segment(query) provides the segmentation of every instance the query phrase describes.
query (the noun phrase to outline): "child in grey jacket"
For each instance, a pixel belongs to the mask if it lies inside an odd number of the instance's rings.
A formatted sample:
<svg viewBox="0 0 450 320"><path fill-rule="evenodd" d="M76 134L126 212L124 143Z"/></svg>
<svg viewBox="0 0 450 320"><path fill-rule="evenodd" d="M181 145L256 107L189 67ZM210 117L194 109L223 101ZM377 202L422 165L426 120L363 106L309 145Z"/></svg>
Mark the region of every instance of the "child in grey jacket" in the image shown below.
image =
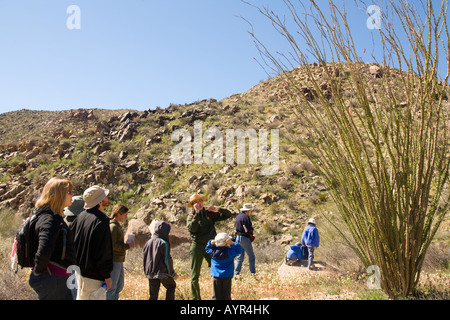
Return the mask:
<svg viewBox="0 0 450 320"><path fill-rule="evenodd" d="M166 289L166 300L174 300L175 296L176 282L177 276L173 268L173 261L170 252L169 235L171 227L167 222L160 221L155 224L154 232L152 236L145 245L143 251L143 264L145 274L149 280L149 300L157 300L161 283Z"/></svg>

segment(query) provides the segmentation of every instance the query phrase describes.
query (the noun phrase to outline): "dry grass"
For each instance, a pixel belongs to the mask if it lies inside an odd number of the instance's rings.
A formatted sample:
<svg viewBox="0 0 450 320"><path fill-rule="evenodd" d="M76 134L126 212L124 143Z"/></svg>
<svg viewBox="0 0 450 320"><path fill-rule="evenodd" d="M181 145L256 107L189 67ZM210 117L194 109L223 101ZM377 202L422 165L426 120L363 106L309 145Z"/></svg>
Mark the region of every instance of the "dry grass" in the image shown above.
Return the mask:
<svg viewBox="0 0 450 320"><path fill-rule="evenodd" d="M0 252L0 300L34 300L38 297L28 284L28 281L30 269L19 269L17 274L10 270L10 250L12 246L12 242L10 240L2 238L0 242L1 249Z"/></svg>
<svg viewBox="0 0 450 320"><path fill-rule="evenodd" d="M257 263L257 275L251 275L248 271L248 265L246 259L241 276L233 277L232 288L232 300L253 300L268 299L291 300L311 300L335 299L344 300L351 299L360 300L387 299L386 295L379 290L370 290L366 288L367 275L359 272L347 273L332 273L306 272L299 277L285 278L278 277L277 272L281 262L263 263ZM135 249L127 255L125 266L125 286L120 296L120 300L148 300L148 282L141 268L141 249ZM9 257L2 254L2 258L0 282L0 300L33 300L37 297L27 284L29 270L20 270L17 275L8 270ZM448 269L438 269L431 271L423 272L417 289L413 299L427 299L446 300L450 299L450 274ZM182 260L174 258L174 266L179 276L177 286L175 298L179 300L190 300L190 279L189 260ZM203 264L199 283L203 300L210 300L213 294L212 282L207 265ZM165 290L162 286L158 298L163 301L165 295Z"/></svg>
<svg viewBox="0 0 450 320"><path fill-rule="evenodd" d="M263 255L262 250L255 250L257 258L257 275L251 275L248 270L248 259L244 261L241 275L233 278L232 287L232 300L256 300L267 299L290 300L322 300L326 299L341 300L372 300L387 299L386 295L380 290L371 290L367 288L367 274L356 269L357 261L351 261L351 255L347 253L345 260L349 269L344 271L329 271L325 272L303 271L300 276L287 278L278 276L278 269L282 263L282 258L271 262L259 262L258 253ZM126 274L125 281L125 286L120 296L120 300L148 299L148 282L142 270L141 252L139 248L127 253L125 265ZM450 298L450 270L437 267L433 271L423 273L418 287L412 299L441 299L446 300ZM175 296L176 300L190 300L190 270L188 253L185 248L176 248L172 254L174 258L174 267L179 276ZM213 294L213 283L205 261L202 267L199 283L203 300L210 300ZM163 300L165 296L165 289L161 287L159 295L159 299ZM317 249L317 255L320 260L328 251L321 252Z"/></svg>
<svg viewBox="0 0 450 320"><path fill-rule="evenodd" d="M272 263L257 264L257 275L251 275L245 263L241 275L233 278L232 287L232 300L257 300L266 299L289 300L328 299L366 299L368 295L364 289L365 279L356 280L351 277L328 273L322 274L307 271L303 277L281 278L276 275L281 263ZM148 282L144 275L134 273L126 275L125 287L120 296L122 300L148 299ZM175 269L179 274L175 298L179 300L190 300L190 280L188 263L175 259ZM209 301L213 294L212 279L209 275L209 269L204 262L199 282L202 298ZM165 299L165 289L161 287L158 299Z"/></svg>
<svg viewBox="0 0 450 320"><path fill-rule="evenodd" d="M255 245L255 252L257 259L257 275L250 275L248 265L248 258L245 259L241 275L233 278L232 287L232 300L241 300L277 299L282 300L353 299L358 300L387 299L386 295L379 290L367 290L367 275L351 252L337 241L330 230L323 223L323 245L315 251L317 261L326 261L340 270L333 272L314 272L306 271L295 277L285 278L279 277L277 273L284 257L285 251L274 245L268 245L261 243ZM37 298L35 293L31 289L28 284L29 269L20 270L16 275L10 271L9 257L13 236L19 222L10 212L1 211L0 219L0 300L33 300ZM450 299L450 281L448 240L446 236L430 248L426 266L422 272L420 282L412 299L427 299L446 300ZM120 296L120 300L148 300L148 281L143 272L141 247L128 252L125 264L125 286ZM190 281L189 244L184 244L173 249L174 267L179 276L177 286L175 298L179 300L190 300ZM213 294L212 279L205 261L201 269L200 286L203 300L210 300ZM165 299L165 288L161 287L159 299Z"/></svg>

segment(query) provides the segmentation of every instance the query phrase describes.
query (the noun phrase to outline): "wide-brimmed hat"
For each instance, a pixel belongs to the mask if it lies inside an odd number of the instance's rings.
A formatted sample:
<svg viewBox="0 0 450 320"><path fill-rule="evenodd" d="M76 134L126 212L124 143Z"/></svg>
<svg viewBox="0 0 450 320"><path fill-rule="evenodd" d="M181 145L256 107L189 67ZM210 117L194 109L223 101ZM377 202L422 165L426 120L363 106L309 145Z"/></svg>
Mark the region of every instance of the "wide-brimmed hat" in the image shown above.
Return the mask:
<svg viewBox="0 0 450 320"><path fill-rule="evenodd" d="M90 209L94 207L100 203L101 201L107 197L109 193L108 189L101 188L101 187L96 185L91 187L86 190L85 191L83 195L83 200L85 201L84 208L85 209Z"/></svg>
<svg viewBox="0 0 450 320"><path fill-rule="evenodd" d="M220 247L227 246L226 241L231 238L227 233L221 233L217 234L214 240L215 240L215 245Z"/></svg>
<svg viewBox="0 0 450 320"><path fill-rule="evenodd" d="M312 224L316 225L316 222L314 218L312 218L308 220L308 223L312 223Z"/></svg>
<svg viewBox="0 0 450 320"><path fill-rule="evenodd" d="M204 201L206 200L206 196L198 194L194 194L189 198L189 202L187 203L187 207L191 208L193 207L193 203L199 200Z"/></svg>
<svg viewBox="0 0 450 320"><path fill-rule="evenodd" d="M249 203L246 203L242 206L244 207L239 210L241 211L249 211L254 209L253 204Z"/></svg>
<svg viewBox="0 0 450 320"><path fill-rule="evenodd" d="M85 210L83 206L84 206L85 203L82 196L73 196L72 199L72 204L64 209L64 215L67 216L74 216L78 215L83 211Z"/></svg>

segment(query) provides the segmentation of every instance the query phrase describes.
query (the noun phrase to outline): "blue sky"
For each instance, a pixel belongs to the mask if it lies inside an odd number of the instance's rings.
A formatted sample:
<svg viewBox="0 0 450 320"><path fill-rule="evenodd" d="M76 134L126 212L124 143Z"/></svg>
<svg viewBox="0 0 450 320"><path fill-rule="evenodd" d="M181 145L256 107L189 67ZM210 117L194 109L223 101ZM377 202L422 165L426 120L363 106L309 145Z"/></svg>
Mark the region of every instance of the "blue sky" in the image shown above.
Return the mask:
<svg viewBox="0 0 450 320"><path fill-rule="evenodd" d="M248 31L250 27L239 15L252 22L258 35L272 47L280 51L290 51L283 39L273 31L271 23L253 8L238 0L69 0L0 0L0 113L21 109L44 110L59 110L83 108L106 108L110 109L127 108L138 110L167 106L171 103L183 104L209 98L222 99L236 93L243 93L268 76L255 59L259 54ZM348 1L349 14L354 25L358 50L371 49L373 31L366 27L367 14L352 6L352 1ZM72 16L66 12L69 5L77 5L80 9L80 29L69 30L65 22ZM286 10L280 0L252 1L260 5L268 5L273 11L282 15ZM365 52L368 61L371 52Z"/></svg>

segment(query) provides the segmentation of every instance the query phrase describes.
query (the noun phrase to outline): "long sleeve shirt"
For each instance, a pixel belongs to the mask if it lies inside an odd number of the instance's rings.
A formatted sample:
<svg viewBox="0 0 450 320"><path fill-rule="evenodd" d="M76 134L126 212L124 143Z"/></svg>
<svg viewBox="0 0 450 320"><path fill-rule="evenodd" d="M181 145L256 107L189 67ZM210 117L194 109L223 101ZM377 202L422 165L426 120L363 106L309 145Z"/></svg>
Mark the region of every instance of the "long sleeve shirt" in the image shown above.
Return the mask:
<svg viewBox="0 0 450 320"><path fill-rule="evenodd" d="M125 260L126 254L126 250L130 249L130 245L126 243L124 243L124 233L120 223L113 219L111 219L110 224L110 228L112 241L113 251L113 261L116 262L124 262Z"/></svg>
<svg viewBox="0 0 450 320"><path fill-rule="evenodd" d="M223 208L219 208L219 212L210 212L204 208L198 213L189 214L187 220L187 228L191 235L192 240L197 243L206 245L208 241L216 236L216 231L214 226L215 222L225 220L232 216L232 212L227 209Z"/></svg>
<svg viewBox="0 0 450 320"><path fill-rule="evenodd" d="M305 245L311 247L319 247L320 239L318 230L315 226L311 224L307 226L303 232L301 241L302 245Z"/></svg>
<svg viewBox="0 0 450 320"><path fill-rule="evenodd" d="M82 276L93 279L102 281L110 277L113 267L113 252L111 232L109 226L109 218L102 212L96 208L92 208L81 213L75 220L71 226L74 233L75 239L77 262Z"/></svg>
<svg viewBox="0 0 450 320"><path fill-rule="evenodd" d="M227 278L232 278L234 274L234 259L241 254L242 250L242 246L237 242L229 247L226 246L220 247L211 244L211 241L209 241L205 249L207 253L211 255L211 264L210 275L214 277Z"/></svg>
<svg viewBox="0 0 450 320"><path fill-rule="evenodd" d="M235 227L237 234L248 237L250 236L246 235L247 232L253 235L253 228L252 223L250 218L245 212L241 212L236 218L235 225Z"/></svg>

